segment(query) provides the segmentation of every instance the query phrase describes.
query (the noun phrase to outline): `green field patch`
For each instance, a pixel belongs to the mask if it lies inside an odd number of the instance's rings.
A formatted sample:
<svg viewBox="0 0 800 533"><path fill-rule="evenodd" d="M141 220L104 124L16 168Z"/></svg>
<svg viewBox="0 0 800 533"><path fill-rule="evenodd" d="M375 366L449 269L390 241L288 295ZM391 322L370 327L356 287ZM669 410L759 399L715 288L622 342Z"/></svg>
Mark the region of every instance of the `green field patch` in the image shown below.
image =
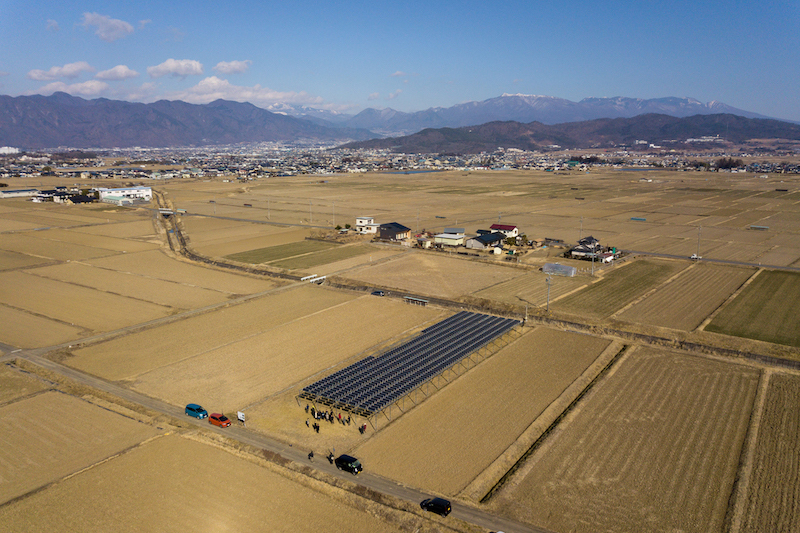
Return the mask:
<svg viewBox="0 0 800 533"><path fill-rule="evenodd" d="M305 255L294 257L273 263L274 266L291 270L296 269L303 269L331 263L362 255L369 251L369 246L338 246L334 248Z"/></svg>
<svg viewBox="0 0 800 533"><path fill-rule="evenodd" d="M800 273L776 271L763 271L731 302L723 308L711 322L706 326L705 330L724 334L796 347L800 347L800 330L797 326L800 317Z"/></svg>
<svg viewBox="0 0 800 533"><path fill-rule="evenodd" d="M247 251L233 254L224 257L228 259L244 263L257 264L266 263L310 253L322 251L341 246L340 244L317 241L306 240L298 242L290 243Z"/></svg>
<svg viewBox="0 0 800 533"><path fill-rule="evenodd" d="M629 303L665 281L675 273L685 266L675 262L651 260L642 260L633 262L623 268L619 268L605 274L603 279L591 285L556 302L552 306L559 311L596 318L606 318Z"/></svg>

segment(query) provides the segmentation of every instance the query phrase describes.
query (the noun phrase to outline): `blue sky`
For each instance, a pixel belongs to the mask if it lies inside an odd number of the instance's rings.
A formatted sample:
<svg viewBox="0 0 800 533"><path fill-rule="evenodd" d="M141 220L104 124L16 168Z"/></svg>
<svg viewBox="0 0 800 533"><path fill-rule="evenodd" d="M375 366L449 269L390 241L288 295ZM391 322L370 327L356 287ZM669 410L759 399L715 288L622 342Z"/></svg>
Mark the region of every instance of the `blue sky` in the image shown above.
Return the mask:
<svg viewBox="0 0 800 533"><path fill-rule="evenodd" d="M639 98L686 96L705 102L713 100L778 118L800 121L800 1L737 2L567 1L558 2L510 1L497 3L464 1L344 2L338 0L281 2L178 2L128 1L66 2L0 0L0 95L50 94L58 89L85 98L107 98L146 102L165 99L204 103L220 98L251 102L262 107L281 101L353 113L369 107L414 111L514 93L549 95L576 101L586 97L623 96Z"/></svg>

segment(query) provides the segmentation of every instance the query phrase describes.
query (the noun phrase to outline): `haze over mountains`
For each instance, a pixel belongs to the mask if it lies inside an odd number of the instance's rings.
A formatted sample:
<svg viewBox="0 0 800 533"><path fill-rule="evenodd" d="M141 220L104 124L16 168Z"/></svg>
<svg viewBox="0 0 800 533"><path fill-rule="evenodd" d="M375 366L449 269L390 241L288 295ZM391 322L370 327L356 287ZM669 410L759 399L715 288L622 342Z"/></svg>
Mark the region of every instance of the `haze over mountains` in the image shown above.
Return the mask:
<svg viewBox="0 0 800 533"><path fill-rule="evenodd" d="M538 126L580 122L593 119L665 115L677 118L721 113L749 118L765 118L758 114L734 108L719 102L703 103L693 99L672 97L646 100L631 98L589 98L576 102L554 97L507 94L480 102L470 102L446 108L432 108L411 114L389 109L367 109L355 115L338 114L313 108L278 105L267 111L251 104L220 100L202 105L162 100L151 104L135 103L105 99L86 100L63 93L55 93L50 96L0 96L0 145L29 149L64 147L84 148L201 146L264 141L339 143L412 133L428 128L455 128L497 121L538 122ZM551 144L570 144L556 141Z"/></svg>

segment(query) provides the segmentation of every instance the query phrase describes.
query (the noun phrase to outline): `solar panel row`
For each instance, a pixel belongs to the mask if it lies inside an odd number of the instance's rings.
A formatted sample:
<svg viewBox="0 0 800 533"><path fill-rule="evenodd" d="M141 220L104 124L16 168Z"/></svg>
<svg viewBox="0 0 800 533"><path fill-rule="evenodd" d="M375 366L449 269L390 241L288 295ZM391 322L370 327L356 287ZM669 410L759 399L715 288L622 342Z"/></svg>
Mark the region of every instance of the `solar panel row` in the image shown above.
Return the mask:
<svg viewBox="0 0 800 533"><path fill-rule="evenodd" d="M355 410L371 412L379 411L390 405L406 394L454 365L475 351L518 325L520 321L476 313L462 311L424 330L415 338L386 352L377 358L367 357L306 387L302 391L308 396Z"/></svg>

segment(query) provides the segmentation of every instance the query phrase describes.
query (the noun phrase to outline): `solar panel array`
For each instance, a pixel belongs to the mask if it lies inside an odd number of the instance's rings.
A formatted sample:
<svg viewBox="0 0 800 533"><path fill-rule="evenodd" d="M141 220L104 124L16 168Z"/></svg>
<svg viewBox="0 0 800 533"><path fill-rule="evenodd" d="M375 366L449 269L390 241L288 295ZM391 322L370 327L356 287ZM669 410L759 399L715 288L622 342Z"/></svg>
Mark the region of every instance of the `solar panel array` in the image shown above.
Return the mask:
<svg viewBox="0 0 800 533"><path fill-rule="evenodd" d="M368 416L385 408L416 388L454 365L483 346L504 334L520 323L516 320L477 313L462 311L424 330L415 338L386 352L378 357L367 357L304 388L300 396Z"/></svg>

